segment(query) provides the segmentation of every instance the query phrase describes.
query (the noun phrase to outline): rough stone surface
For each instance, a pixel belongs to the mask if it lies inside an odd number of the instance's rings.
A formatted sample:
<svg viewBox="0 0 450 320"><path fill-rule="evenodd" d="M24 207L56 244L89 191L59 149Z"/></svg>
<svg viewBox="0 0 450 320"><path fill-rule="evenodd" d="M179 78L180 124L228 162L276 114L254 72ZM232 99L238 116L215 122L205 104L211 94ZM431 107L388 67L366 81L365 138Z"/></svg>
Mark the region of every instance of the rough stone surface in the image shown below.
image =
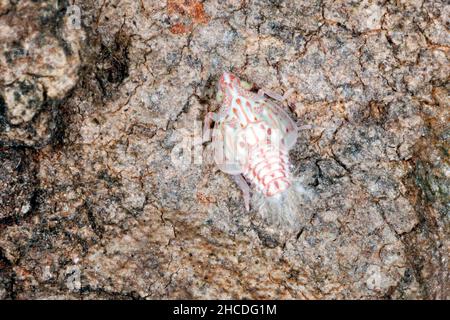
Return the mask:
<svg viewBox="0 0 450 320"><path fill-rule="evenodd" d="M75 25L67 9L68 2L56 1L0 1L0 8L0 124L0 145L13 146L25 146L40 147L47 144L56 130L58 108L66 94L76 83L78 79L80 41L84 36L84 32Z"/></svg>
<svg viewBox="0 0 450 320"><path fill-rule="evenodd" d="M36 171L34 162L30 162L29 155L28 153L18 150L8 149L0 149L0 158L2 166L0 168L0 219L4 220L5 219L14 216L17 218L23 216L31 210L34 195L35 197Z"/></svg>
<svg viewBox="0 0 450 320"><path fill-rule="evenodd" d="M62 1L0 1L0 71L0 267L0 299L68 298L79 299L233 298L318 299L352 298L363 299L450 299L448 258L450 245L449 202L449 44L448 19L450 7L445 1L284 1L252 0L88 1L74 1L80 12L81 28L68 27L77 11L69 12ZM294 171L314 192L316 198L298 209L306 220L300 230L279 234L253 211L246 213L240 189L207 158L200 162L199 155L208 155L207 146L198 143L201 122L206 112L214 109L215 82L225 69L259 86L281 93L292 87L295 91L286 104L300 125L314 125L312 130L302 131L291 155ZM191 163L178 164L171 159L182 142L194 144Z"/></svg>

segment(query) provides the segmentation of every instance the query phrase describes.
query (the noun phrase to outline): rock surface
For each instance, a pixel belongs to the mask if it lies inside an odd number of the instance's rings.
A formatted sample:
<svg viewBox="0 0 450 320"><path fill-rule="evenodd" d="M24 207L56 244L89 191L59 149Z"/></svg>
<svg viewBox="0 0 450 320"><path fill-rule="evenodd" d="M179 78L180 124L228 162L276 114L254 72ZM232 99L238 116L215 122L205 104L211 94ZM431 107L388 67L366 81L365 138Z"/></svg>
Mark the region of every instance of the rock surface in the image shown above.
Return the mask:
<svg viewBox="0 0 450 320"><path fill-rule="evenodd" d="M0 1L0 292L0 299L70 298L77 299L235 298L314 299L407 299L449 299L450 295L448 262L450 240L449 231L449 45L448 19L450 7L445 1L286 1L259 0L74 1L75 7L64 1ZM230 177L219 171L198 139L204 115L218 106L214 102L216 80L225 69L244 79L281 94L292 87L295 91L287 103L299 125L312 125L314 129L302 131L291 156L294 171L315 194L315 198L298 209L305 221L300 230L280 235L253 211L246 213L241 193ZM176 161L181 144L193 145L190 161Z"/></svg>
<svg viewBox="0 0 450 320"><path fill-rule="evenodd" d="M64 1L0 1L0 46L1 50L0 61L0 145L13 146L42 146L48 143L55 133L57 124L58 108L66 94L77 83L80 64L79 51L84 32L75 26L64 2Z"/></svg>

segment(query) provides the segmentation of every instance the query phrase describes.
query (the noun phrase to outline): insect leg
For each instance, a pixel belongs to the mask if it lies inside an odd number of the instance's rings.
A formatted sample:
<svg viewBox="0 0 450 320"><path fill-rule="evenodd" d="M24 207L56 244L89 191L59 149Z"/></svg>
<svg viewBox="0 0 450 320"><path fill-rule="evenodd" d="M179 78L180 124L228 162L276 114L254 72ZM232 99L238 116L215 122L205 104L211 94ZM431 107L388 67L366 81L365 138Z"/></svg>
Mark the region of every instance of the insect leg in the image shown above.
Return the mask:
<svg viewBox="0 0 450 320"><path fill-rule="evenodd" d="M211 139L211 129L210 129L212 122L220 121L222 118L220 114L218 113L208 112L205 117L204 121L203 132L202 142L210 141Z"/></svg>
<svg viewBox="0 0 450 320"><path fill-rule="evenodd" d="M273 91L265 89L260 89L258 92L259 95L262 96L266 95L267 96L272 98L273 99L281 102L286 100L291 96L295 89L291 88L288 90L287 90L283 96Z"/></svg>
<svg viewBox="0 0 450 320"><path fill-rule="evenodd" d="M245 180L242 175L238 174L240 175L233 175L233 178L242 191L246 210L249 211L250 209L250 204L249 206L250 200L250 188L249 186Z"/></svg>
<svg viewBox="0 0 450 320"><path fill-rule="evenodd" d="M301 125L303 126L298 126L298 130L309 130L314 129L315 126L311 125Z"/></svg>
<svg viewBox="0 0 450 320"><path fill-rule="evenodd" d="M274 92L269 90L261 89L257 92L260 96L264 96L265 95L281 102L284 101L290 97L295 90L291 87L290 89L286 91L284 95L282 96ZM301 126L297 126L298 130L310 130L318 128L322 129L322 127L314 125L305 125Z"/></svg>
<svg viewBox="0 0 450 320"><path fill-rule="evenodd" d="M309 124L311 125L307 125L297 126L298 130L307 130L320 129L324 129L323 127L315 125L313 125Z"/></svg>

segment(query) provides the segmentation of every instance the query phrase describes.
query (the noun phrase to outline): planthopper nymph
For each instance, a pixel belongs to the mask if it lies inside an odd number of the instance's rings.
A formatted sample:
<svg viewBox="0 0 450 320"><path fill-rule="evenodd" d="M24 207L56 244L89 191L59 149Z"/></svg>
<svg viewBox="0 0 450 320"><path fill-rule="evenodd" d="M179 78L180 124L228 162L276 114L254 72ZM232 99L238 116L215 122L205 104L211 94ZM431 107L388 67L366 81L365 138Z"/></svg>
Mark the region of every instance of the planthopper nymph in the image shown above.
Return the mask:
<svg viewBox="0 0 450 320"><path fill-rule="evenodd" d="M212 140L214 159L218 167L224 172L231 175L242 190L246 209L250 209L250 192L254 190L254 203L257 210L267 222L279 225L298 226L300 211L300 199L306 195L306 190L296 178L290 173L289 152L296 143L299 128L289 115L274 101L284 99L279 95L261 90L257 93L250 90L252 86L230 73L224 72L218 83L217 99L221 106L217 113L208 113L205 118L203 141ZM212 120L215 122L212 133L210 129Z"/></svg>

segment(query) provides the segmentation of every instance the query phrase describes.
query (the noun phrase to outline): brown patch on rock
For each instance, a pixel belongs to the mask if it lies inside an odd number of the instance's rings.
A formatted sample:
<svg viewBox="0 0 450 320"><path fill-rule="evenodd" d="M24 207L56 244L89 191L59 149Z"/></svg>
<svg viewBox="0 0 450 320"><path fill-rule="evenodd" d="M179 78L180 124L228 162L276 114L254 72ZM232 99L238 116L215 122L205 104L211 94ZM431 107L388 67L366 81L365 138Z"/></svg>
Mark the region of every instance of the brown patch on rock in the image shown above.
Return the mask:
<svg viewBox="0 0 450 320"><path fill-rule="evenodd" d="M184 34L189 32L193 29L189 26L187 26L181 23L178 23L174 25L170 28L170 31L174 34Z"/></svg>
<svg viewBox="0 0 450 320"><path fill-rule="evenodd" d="M198 192L196 196L200 203L205 204L214 203L216 202L216 198L214 196L210 196L200 192Z"/></svg>
<svg viewBox="0 0 450 320"><path fill-rule="evenodd" d="M201 2L194 0L168 0L167 8L169 15L174 16L182 16L179 18L185 18L186 21L182 23L180 22L175 23L170 29L171 32L175 34L183 34L187 33L191 31L194 24L204 24L208 23L209 19L204 10L204 6Z"/></svg>
<svg viewBox="0 0 450 320"><path fill-rule="evenodd" d="M168 9L169 13L178 13L182 15L186 15L190 17L196 23L208 23L209 17L205 14L203 4L198 1L192 0L168 0Z"/></svg>

